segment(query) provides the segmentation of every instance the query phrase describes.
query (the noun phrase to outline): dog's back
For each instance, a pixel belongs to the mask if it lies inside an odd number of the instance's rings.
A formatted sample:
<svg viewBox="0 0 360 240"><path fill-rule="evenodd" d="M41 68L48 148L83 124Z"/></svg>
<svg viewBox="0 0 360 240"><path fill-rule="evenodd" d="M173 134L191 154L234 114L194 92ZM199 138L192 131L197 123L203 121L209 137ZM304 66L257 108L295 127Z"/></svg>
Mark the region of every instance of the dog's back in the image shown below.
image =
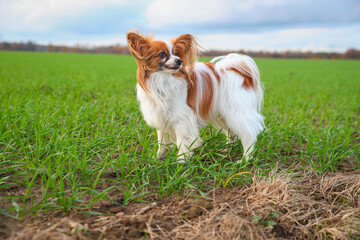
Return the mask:
<svg viewBox="0 0 360 240"><path fill-rule="evenodd" d="M196 63L188 69L189 73L194 83L189 89L188 103L197 113L200 125L204 125L208 122L212 123L214 127L223 132L231 139L236 135L242 142L244 151L251 152L252 146L256 141L257 136L264 128L264 124L263 117L260 113L263 100L263 92L259 71L254 61L249 56L232 53L226 56L216 57L209 63ZM193 90L194 86L197 90Z"/></svg>

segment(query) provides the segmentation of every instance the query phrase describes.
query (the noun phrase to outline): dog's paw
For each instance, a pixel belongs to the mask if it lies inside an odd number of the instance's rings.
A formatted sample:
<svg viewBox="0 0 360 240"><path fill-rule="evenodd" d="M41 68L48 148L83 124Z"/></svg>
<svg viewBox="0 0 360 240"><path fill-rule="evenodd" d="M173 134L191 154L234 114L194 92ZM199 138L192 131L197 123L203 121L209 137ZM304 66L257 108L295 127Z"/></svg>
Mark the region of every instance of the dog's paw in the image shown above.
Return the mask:
<svg viewBox="0 0 360 240"><path fill-rule="evenodd" d="M236 162L238 163L247 162L252 159L252 155L248 154L245 154L241 159Z"/></svg>
<svg viewBox="0 0 360 240"><path fill-rule="evenodd" d="M168 148L167 148L163 146L159 147L159 148L157 152L157 158L160 160L162 160L166 158L166 154L168 153Z"/></svg>
<svg viewBox="0 0 360 240"><path fill-rule="evenodd" d="M179 163L185 163L186 157L184 154L183 155L179 155L177 158L176 162Z"/></svg>
<svg viewBox="0 0 360 240"><path fill-rule="evenodd" d="M177 159L177 161L176 162L181 164L185 163L185 160L183 159Z"/></svg>
<svg viewBox="0 0 360 240"><path fill-rule="evenodd" d="M226 154L230 153L231 149L230 151L230 148L225 148L221 150L221 153Z"/></svg>

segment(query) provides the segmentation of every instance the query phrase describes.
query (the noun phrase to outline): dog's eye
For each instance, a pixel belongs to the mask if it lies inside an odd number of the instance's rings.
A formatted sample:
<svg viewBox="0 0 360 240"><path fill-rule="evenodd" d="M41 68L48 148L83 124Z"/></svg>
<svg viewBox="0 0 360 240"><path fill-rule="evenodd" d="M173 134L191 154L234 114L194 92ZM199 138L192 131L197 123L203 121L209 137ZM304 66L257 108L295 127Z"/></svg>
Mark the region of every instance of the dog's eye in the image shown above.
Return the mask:
<svg viewBox="0 0 360 240"><path fill-rule="evenodd" d="M166 57L166 56L165 52L160 52L158 56L162 58Z"/></svg>
<svg viewBox="0 0 360 240"><path fill-rule="evenodd" d="M173 54L176 56L178 56L178 53L176 52Z"/></svg>

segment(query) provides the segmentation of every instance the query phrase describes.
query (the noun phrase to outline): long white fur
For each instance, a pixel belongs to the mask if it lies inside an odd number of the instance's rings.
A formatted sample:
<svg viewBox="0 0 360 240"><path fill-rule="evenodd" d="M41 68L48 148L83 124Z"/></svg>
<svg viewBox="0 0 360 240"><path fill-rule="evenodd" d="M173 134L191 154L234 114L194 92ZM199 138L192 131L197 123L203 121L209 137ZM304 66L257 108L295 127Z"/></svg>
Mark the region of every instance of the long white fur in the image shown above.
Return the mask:
<svg viewBox="0 0 360 240"><path fill-rule="evenodd" d="M161 158L166 152L168 143L176 143L179 148L179 158L182 159L191 155L191 150L197 147L201 144L201 139L199 135L199 128L205 126L209 121L217 129L223 132L231 139L235 136L241 139L244 150L245 159L249 157L253 150L253 146L257 140L257 136L264 128L263 116L260 113L263 97L263 93L258 68L254 62L250 57L233 53L226 56L217 57L212 60L215 64L215 70L220 77L220 83L218 83L216 77L207 65L203 63L198 62L194 64L194 70L196 73L198 81L197 86L197 105L195 113L187 104L188 85L187 80L173 76L171 72L152 72L146 83L151 93L146 93L138 84L137 89L137 94L143 116L148 125L157 129L159 146L158 153ZM208 119L202 119L199 113L199 107L205 85L204 74L207 72L211 77L214 88L213 106ZM244 77L228 69L232 67L237 67L239 71L245 74L251 74L255 84L255 89L250 88L246 90L243 86ZM244 72L245 70L238 67L240 62L246 64L251 71L251 73Z"/></svg>
<svg viewBox="0 0 360 240"><path fill-rule="evenodd" d="M263 100L263 92L258 69L255 63L250 57L232 53L219 59L215 66L215 70L220 74L220 87L217 89L220 90L219 98L216 101L218 108L217 107L218 114L223 117L219 119L210 120L217 129L221 129L230 137L236 136L241 140L244 150L244 156L247 157L252 153L254 145L257 139L257 135L264 129L264 118L260 113ZM243 86L244 78L240 75L231 70L227 70L232 67L237 67L239 71L245 74L244 69L239 69L237 63L243 62L250 68L251 72L250 73L255 85L255 89L250 88L246 90Z"/></svg>

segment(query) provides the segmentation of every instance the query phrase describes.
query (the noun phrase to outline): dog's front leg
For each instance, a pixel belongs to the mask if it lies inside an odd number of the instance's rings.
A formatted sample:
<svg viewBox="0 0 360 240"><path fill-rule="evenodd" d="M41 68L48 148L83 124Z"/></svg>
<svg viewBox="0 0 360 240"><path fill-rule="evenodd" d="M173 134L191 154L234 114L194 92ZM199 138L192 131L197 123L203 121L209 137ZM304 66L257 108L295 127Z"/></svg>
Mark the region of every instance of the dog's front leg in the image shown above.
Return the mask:
<svg viewBox="0 0 360 240"><path fill-rule="evenodd" d="M169 143L169 137L168 133L163 130L158 129L157 131L158 143L158 150L157 154L159 159L163 159L168 151L168 146L167 146Z"/></svg>
<svg viewBox="0 0 360 240"><path fill-rule="evenodd" d="M196 124L191 125L191 124L184 125L182 124L175 128L176 140L179 151L178 154L178 158L179 162L183 163L185 159L191 157L193 153L192 152L193 149L201 145L201 139L199 135L199 130Z"/></svg>

